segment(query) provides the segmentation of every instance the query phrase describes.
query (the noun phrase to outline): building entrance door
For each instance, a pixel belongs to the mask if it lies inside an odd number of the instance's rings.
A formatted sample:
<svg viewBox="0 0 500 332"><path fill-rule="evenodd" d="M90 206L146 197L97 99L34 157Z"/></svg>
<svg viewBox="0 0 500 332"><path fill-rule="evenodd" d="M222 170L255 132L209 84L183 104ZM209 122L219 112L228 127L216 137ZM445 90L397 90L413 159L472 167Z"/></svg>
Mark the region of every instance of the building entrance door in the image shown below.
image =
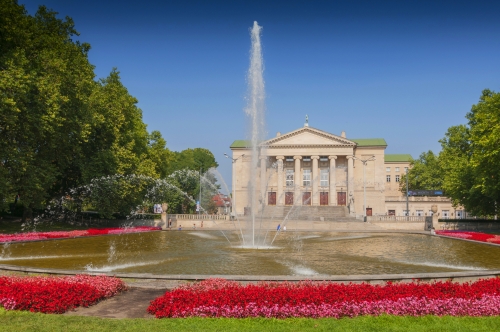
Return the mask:
<svg viewBox="0 0 500 332"><path fill-rule="evenodd" d="M328 192L320 192L320 205L328 205Z"/></svg>
<svg viewBox="0 0 500 332"><path fill-rule="evenodd" d="M269 192L268 195L268 205L276 205L276 192Z"/></svg>
<svg viewBox="0 0 500 332"><path fill-rule="evenodd" d="M338 192L337 195L337 205L341 206L345 206L346 204L346 192Z"/></svg>
<svg viewBox="0 0 500 332"><path fill-rule="evenodd" d="M366 216L372 216L372 208L366 208Z"/></svg>
<svg viewBox="0 0 500 332"><path fill-rule="evenodd" d="M311 192L304 192L302 198L302 205L311 205Z"/></svg>
<svg viewBox="0 0 500 332"><path fill-rule="evenodd" d="M285 192L285 205L293 205L294 199L294 193L292 192Z"/></svg>

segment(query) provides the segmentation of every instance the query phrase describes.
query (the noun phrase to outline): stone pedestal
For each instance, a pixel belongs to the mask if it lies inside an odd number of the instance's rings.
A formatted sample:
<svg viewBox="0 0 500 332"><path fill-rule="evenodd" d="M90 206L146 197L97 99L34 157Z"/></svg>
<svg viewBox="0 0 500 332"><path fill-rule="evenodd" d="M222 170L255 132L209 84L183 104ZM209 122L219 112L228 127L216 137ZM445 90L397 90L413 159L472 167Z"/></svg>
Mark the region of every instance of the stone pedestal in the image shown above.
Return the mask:
<svg viewBox="0 0 500 332"><path fill-rule="evenodd" d="M161 222L156 226L162 228L162 230L166 230L168 227L167 213L168 205L167 203L162 203L162 209L161 218Z"/></svg>
<svg viewBox="0 0 500 332"><path fill-rule="evenodd" d="M434 230L439 230L438 218L437 211L437 205L432 205L431 208L432 213L433 211L432 219L432 223Z"/></svg>

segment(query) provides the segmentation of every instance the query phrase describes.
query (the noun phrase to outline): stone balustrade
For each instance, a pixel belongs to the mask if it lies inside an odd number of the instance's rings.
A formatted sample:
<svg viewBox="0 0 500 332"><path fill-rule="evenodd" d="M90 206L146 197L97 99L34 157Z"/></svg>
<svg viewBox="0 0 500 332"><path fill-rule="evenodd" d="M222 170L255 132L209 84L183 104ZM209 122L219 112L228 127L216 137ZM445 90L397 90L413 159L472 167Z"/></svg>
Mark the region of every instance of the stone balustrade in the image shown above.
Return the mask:
<svg viewBox="0 0 500 332"><path fill-rule="evenodd" d="M412 196L408 197L408 202L451 202L450 198L446 197L436 196ZM386 203L387 201L394 202L406 202L406 196L387 196L385 199Z"/></svg>
<svg viewBox="0 0 500 332"><path fill-rule="evenodd" d="M425 216L394 216L383 215L379 216L367 216L367 222L382 221L405 222L407 221L410 222L424 222L425 220Z"/></svg>
<svg viewBox="0 0 500 332"><path fill-rule="evenodd" d="M195 214L176 214L172 215L169 215L169 218L172 218L176 220L229 220L230 216L228 215L221 215Z"/></svg>

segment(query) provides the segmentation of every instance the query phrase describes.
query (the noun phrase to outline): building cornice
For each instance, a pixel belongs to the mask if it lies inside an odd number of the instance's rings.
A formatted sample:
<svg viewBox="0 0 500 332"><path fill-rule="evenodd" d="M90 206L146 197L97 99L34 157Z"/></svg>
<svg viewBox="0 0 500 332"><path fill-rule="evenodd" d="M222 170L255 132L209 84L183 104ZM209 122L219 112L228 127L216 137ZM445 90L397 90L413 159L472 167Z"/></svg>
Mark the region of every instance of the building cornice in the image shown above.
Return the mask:
<svg viewBox="0 0 500 332"><path fill-rule="evenodd" d="M305 132L309 132L321 137L329 139L336 142L338 142L341 144L331 144L334 146L350 146L354 147L358 144L342 137L331 134L312 127L303 127L288 133L284 134L261 143L260 146L265 146L270 148L276 146L273 144L276 144L283 140L299 135ZM298 147L296 146L306 147L319 146L317 145L297 145L285 145L288 147Z"/></svg>

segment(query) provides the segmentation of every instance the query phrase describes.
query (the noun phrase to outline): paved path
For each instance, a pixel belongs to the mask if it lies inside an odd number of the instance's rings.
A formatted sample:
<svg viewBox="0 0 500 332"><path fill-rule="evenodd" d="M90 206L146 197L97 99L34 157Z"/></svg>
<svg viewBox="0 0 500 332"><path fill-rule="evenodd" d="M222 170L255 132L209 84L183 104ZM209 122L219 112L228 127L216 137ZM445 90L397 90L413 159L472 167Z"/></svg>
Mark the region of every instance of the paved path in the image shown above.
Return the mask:
<svg viewBox="0 0 500 332"><path fill-rule="evenodd" d="M152 300L164 294L166 289L133 287L126 291L121 293L111 298L107 299L87 308L80 307L73 311L66 312L64 315L84 316L89 316L105 318L115 318L119 319L124 318L154 318L154 316L147 313L147 308Z"/></svg>

